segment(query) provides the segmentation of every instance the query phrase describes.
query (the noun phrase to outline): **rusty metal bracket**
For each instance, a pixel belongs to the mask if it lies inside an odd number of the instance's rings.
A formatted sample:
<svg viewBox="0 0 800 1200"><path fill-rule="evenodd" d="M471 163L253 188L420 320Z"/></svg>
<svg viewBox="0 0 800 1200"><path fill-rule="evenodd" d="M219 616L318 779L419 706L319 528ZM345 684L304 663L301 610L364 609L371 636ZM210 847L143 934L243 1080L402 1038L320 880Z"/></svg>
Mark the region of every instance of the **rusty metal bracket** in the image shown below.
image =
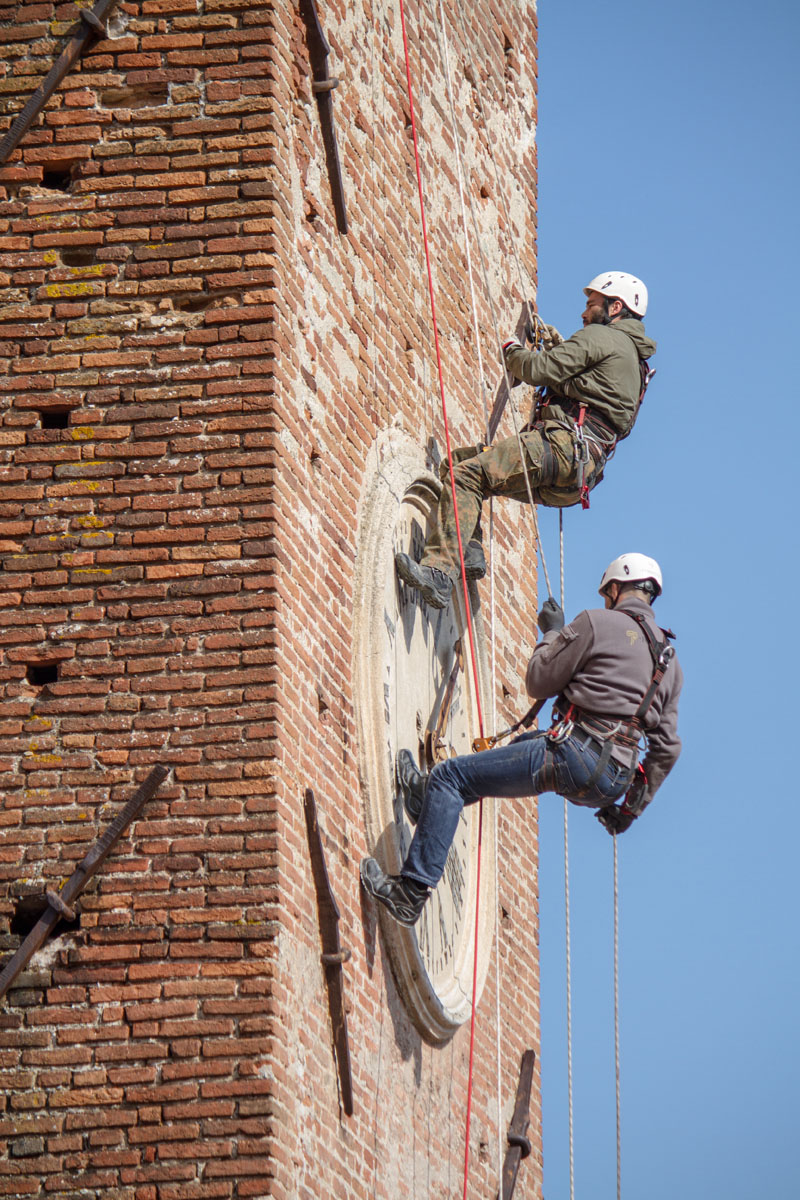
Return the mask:
<svg viewBox="0 0 800 1200"><path fill-rule="evenodd" d="M511 1200L515 1187L520 1161L531 1154L531 1144L527 1136L529 1117L530 1098L535 1060L535 1052L530 1049L523 1053L513 1115L509 1127L507 1135L508 1148L504 1162L501 1187L497 1200Z"/></svg>
<svg viewBox="0 0 800 1200"><path fill-rule="evenodd" d="M307 39L312 77L312 91L316 96L327 166L338 230L343 235L348 232L348 225L343 181L338 151L334 121L332 91L340 84L337 78L329 76L327 60L331 50L321 26L315 0L300 0L300 11L307 28Z"/></svg>
<svg viewBox="0 0 800 1200"><path fill-rule="evenodd" d="M309 787L304 794L304 806L310 855L317 899L320 932L323 951L320 957L324 967L332 1029L335 1058L337 1064L342 1105L347 1116L353 1115L353 1090L347 1022L343 985L343 964L351 959L351 950L341 947L338 925L341 916L331 887L325 859L314 794Z"/></svg>
<svg viewBox="0 0 800 1200"><path fill-rule="evenodd" d="M509 398L509 391L506 380L508 372L503 372L488 421L487 430L487 435L489 443L493 442ZM523 338L523 331L529 323L529 303L523 302L521 315L517 323L516 331L521 339ZM542 325L537 313L533 313L533 317L535 329L536 347L540 346L540 332ZM511 383L511 387L517 387L522 381L516 380Z"/></svg>
<svg viewBox="0 0 800 1200"><path fill-rule="evenodd" d="M2 998L37 950L43 945L48 935L62 917L72 920L76 917L73 903L99 868L122 835L167 776L168 772L164 766L156 765L122 810L84 857L59 893L47 889L46 896L48 906L15 953L6 963L0 975L0 998Z"/></svg>
<svg viewBox="0 0 800 1200"><path fill-rule="evenodd" d="M62 80L92 41L106 34L106 22L119 0L99 0L93 9L80 9L80 21L75 32L41 84L32 94L0 143L0 165L6 162L34 121L38 116Z"/></svg>

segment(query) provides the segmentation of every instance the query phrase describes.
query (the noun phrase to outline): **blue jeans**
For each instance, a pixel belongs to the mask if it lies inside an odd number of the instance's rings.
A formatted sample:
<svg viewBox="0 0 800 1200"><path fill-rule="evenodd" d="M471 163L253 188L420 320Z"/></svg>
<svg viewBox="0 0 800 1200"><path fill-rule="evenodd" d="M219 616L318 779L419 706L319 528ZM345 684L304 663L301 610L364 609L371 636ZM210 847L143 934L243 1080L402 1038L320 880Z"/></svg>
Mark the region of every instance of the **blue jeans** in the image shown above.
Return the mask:
<svg viewBox="0 0 800 1200"><path fill-rule="evenodd" d="M553 791L579 804L597 808L616 801L626 789L630 778L630 769L611 759L595 784L588 791L585 787L597 764L601 749L596 742L578 743L573 737L557 745L541 733L525 733L507 746L449 759L436 765L429 775L424 803L401 874L434 888L441 878L463 807L476 802L482 797L517 798L536 795L544 791Z"/></svg>

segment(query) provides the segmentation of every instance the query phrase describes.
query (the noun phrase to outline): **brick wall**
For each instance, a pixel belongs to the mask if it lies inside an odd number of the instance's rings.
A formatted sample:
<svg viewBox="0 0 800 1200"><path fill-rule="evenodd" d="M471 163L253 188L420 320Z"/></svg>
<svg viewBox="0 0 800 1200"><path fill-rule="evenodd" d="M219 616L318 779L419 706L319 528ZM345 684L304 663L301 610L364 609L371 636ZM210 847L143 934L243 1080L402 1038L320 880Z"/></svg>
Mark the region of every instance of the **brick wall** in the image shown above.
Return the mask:
<svg viewBox="0 0 800 1200"><path fill-rule="evenodd" d="M234 0L139 0L118 5L109 32L70 73L0 175L0 646L0 949L15 949L43 889L64 879L155 761L171 774L82 899L80 922L46 945L1 1005L0 1194L166 1200L195 1197L447 1197L461 1193L468 1029L438 1048L421 1041L399 1000L356 869L366 847L353 702L353 582L363 470L374 439L393 422L419 440L442 440L396 6L320 5L339 88L334 97L351 232L337 234L302 21L293 5ZM477 2L467 19L478 78L467 81L459 22L450 30L454 83L495 301L511 326L522 295L509 267L512 236L533 266L535 227L535 20L526 3ZM408 12L450 412L456 442L477 440L482 420L436 13ZM522 1049L539 1048L535 828L530 805L506 804L499 813L502 1124L508 1122ZM344 942L354 953L345 970L355 1089L354 1117L340 1112L301 797L314 787ZM497 508L499 721L522 710L519 667L531 648L535 576L530 528L521 510ZM0 3L0 134L49 68L74 20L75 5ZM470 1196L495 1194L494 966L478 1014ZM522 1168L516 1195L541 1195L538 1092L532 1100L536 1153ZM488 304L478 301L488 378L496 382ZM514 228L506 227L488 152L497 154ZM477 87L492 128L478 122Z"/></svg>

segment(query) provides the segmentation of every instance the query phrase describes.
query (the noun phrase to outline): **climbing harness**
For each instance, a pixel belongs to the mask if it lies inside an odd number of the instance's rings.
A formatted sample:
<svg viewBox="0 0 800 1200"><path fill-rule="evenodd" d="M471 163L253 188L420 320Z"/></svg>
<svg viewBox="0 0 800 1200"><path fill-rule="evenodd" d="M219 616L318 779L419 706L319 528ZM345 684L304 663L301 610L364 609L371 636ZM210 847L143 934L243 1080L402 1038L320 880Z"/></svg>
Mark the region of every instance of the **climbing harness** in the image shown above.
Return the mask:
<svg viewBox="0 0 800 1200"><path fill-rule="evenodd" d="M646 736L644 728L644 719L675 653L674 648L670 643L676 636L672 630L660 628L660 632L664 635L664 641L659 641L651 629L644 615L622 608L616 611L623 612L637 623L645 636L654 663L654 671L648 688L634 715L627 724L632 732L622 731L618 735L620 740L635 733L637 743L641 736Z"/></svg>
<svg viewBox="0 0 800 1200"><path fill-rule="evenodd" d="M630 749L638 748L641 737L645 735L644 720L675 651L670 642L675 636L671 630L660 630L666 637L660 642L650 628L644 615L625 609L618 609L634 620L642 629L653 660L654 670L646 691L633 716L614 720L587 711L559 696L555 701L552 725L542 734L554 745L562 744L573 736L576 726L588 737L604 745L596 767L586 785L586 789L593 787L607 766L614 746L623 746ZM536 701L523 717L506 729L493 735L474 738L472 745L473 752L480 752L494 747L498 742L522 729L528 729L546 702L546 697Z"/></svg>
<svg viewBox="0 0 800 1200"><path fill-rule="evenodd" d="M528 426L530 431L539 431L542 438L544 453L542 480L556 499L561 496L567 506L578 501L584 511L590 507L589 493L602 479L606 464L613 456L619 440L626 435L620 435L586 404L554 394L548 387L536 388L534 404ZM549 444L545 421L569 431L573 440L573 457L576 471L577 501L569 500L575 489L554 487L556 472L555 456ZM640 390L634 413L634 422L656 369L649 367L646 360L639 360ZM557 405L560 410L573 418L570 424L548 414L546 410L551 405ZM533 345L535 350L541 347L541 340Z"/></svg>
<svg viewBox="0 0 800 1200"><path fill-rule="evenodd" d="M542 475L542 486L546 486L554 501L568 507L579 501L583 509L590 508L589 493L602 479L605 467L615 451L620 436L584 403L570 400L555 394L549 388L538 388L527 429L540 432L545 456ZM557 463L548 439L548 428L553 429L563 428L572 438L577 488L555 486ZM564 420L548 410L551 405L557 407L569 420Z"/></svg>
<svg viewBox="0 0 800 1200"><path fill-rule="evenodd" d="M544 735L557 745L573 735L576 725L583 735L601 745L601 752L593 771L578 795L586 796L601 777L609 763L614 747L623 747L636 752L621 790L627 790L637 770L640 740L647 737L644 721L671 660L674 656L674 649L668 640L676 635L668 630L660 630L666 637L660 642L650 628L644 615L625 609L617 609L637 622L644 633L653 662L653 674L643 697L632 717L614 720L587 711L559 696L554 705L554 722Z"/></svg>

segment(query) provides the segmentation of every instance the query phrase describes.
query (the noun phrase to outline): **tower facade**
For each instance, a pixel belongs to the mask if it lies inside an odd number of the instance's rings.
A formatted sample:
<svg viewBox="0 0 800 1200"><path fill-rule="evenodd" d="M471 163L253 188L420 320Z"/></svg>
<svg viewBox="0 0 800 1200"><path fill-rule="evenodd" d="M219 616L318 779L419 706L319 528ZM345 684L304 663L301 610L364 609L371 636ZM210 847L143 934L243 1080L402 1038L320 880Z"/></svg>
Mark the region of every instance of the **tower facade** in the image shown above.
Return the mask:
<svg viewBox="0 0 800 1200"><path fill-rule="evenodd" d="M373 852L392 868L411 834L394 797L392 755L404 744L419 756L468 751L481 705L487 730L505 726L526 707L520 676L535 641L535 547L528 512L504 501L483 522L493 575L471 586L476 657L468 656L463 599L440 616L411 601L393 579L392 553L419 545L439 488L445 441L419 204L400 8L199 0L122 0L0 167L0 602L2 606L0 948L13 953L42 908L44 892L65 880L155 763L170 773L83 895L75 920L61 924L0 1002L3 1085L0 1193L150 1200L225 1197L452 1197L463 1190L473 976L477 980L468 1195L494 1195L524 1049L539 1049L536 821L533 802L490 803L463 822L444 882L416 933L383 924L359 889L358 861ZM500 376L493 306L505 335L515 326L535 265L535 14L527 3L411 6L405 22L446 401L454 446L479 443ZM74 5L1 3L0 137L75 33ZM530 1105L533 1155L521 1166L516 1196L541 1196L538 1069ZM321 961L332 922L326 871L345 955ZM321 851L310 834L312 796Z"/></svg>

